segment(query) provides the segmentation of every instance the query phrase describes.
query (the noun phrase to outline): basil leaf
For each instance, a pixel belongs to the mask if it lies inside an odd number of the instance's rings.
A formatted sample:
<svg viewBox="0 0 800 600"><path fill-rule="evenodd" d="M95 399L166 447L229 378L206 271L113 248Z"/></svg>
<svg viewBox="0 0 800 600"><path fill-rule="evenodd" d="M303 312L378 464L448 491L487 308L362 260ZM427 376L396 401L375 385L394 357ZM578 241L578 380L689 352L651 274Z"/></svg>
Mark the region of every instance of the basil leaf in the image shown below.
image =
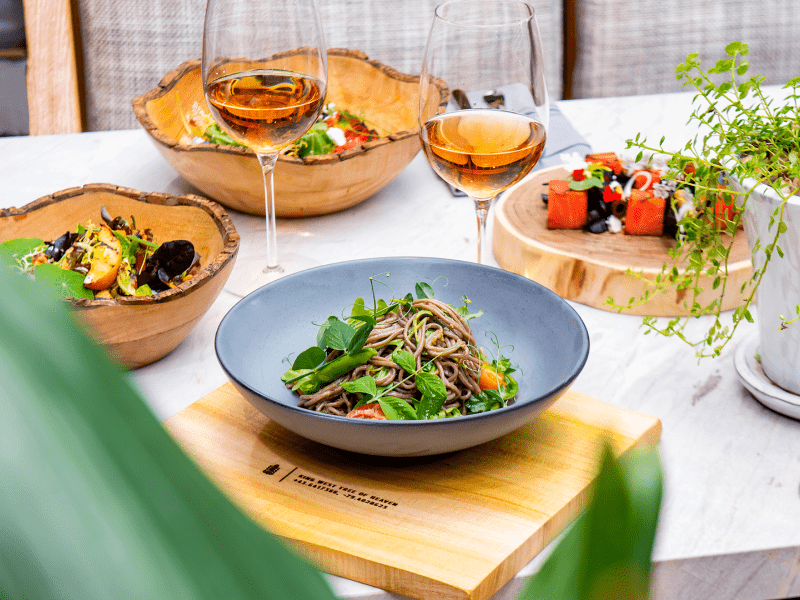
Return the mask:
<svg viewBox="0 0 800 600"><path fill-rule="evenodd" d="M326 357L326 352L317 346L312 346L299 354L292 364L292 370L309 369L314 369L324 362Z"/></svg>
<svg viewBox="0 0 800 600"><path fill-rule="evenodd" d="M505 404L503 399L497 391L493 390L485 390L478 394L473 394L465 403L468 414L473 414L485 412L503 407Z"/></svg>
<svg viewBox="0 0 800 600"><path fill-rule="evenodd" d="M440 411L444 403L445 397L438 398L434 398L430 396L423 395L422 399L417 404L417 408L416 412L417 418L422 420L436 417Z"/></svg>
<svg viewBox="0 0 800 600"><path fill-rule="evenodd" d="M365 376L349 382L344 382L340 385L348 392L364 394L368 396L367 400L374 398L378 393L377 385L374 378L370 376Z"/></svg>
<svg viewBox="0 0 800 600"><path fill-rule="evenodd" d="M409 374L414 374L416 370L416 358L411 352L399 349L394 351L391 356L392 360Z"/></svg>
<svg viewBox="0 0 800 600"><path fill-rule="evenodd" d="M593 187L603 187L604 181L598 178L591 177L583 180L577 181L570 181L569 186L570 189L579 191L586 190Z"/></svg>
<svg viewBox="0 0 800 600"><path fill-rule="evenodd" d="M447 394L445 384L439 376L432 373L420 372L415 375L415 383L417 388L423 396L428 396L435 400L440 400L443 402ZM438 412L438 407L435 412Z"/></svg>
<svg viewBox="0 0 800 600"><path fill-rule="evenodd" d="M341 321L335 317L330 317L323 326L324 328L321 341L318 345L323 348L328 348L336 350L346 351L352 339L356 332L354 328Z"/></svg>
<svg viewBox="0 0 800 600"><path fill-rule="evenodd" d="M120 243L121 252L121 256L131 258L132 256L131 251L132 241L123 231L115 230L111 230ZM135 255L132 261L135 265ZM136 242L136 246L138 247L138 242Z"/></svg>
<svg viewBox="0 0 800 600"><path fill-rule="evenodd" d="M418 282L415 286L415 290L418 299L433 298L434 296L434 292L431 286L424 282Z"/></svg>
<svg viewBox="0 0 800 600"><path fill-rule="evenodd" d="M83 298L94 299L94 293L83 285L84 275L74 271L63 269L52 263L43 263L35 267L33 273L37 282L53 289L57 294L63 298Z"/></svg>
<svg viewBox="0 0 800 600"><path fill-rule="evenodd" d="M350 354L360 351L364 346L369 335L375 327L376 323L375 319L370 315L355 315L352 319L363 322L363 324L357 328L347 347L347 353Z"/></svg>
<svg viewBox="0 0 800 600"><path fill-rule="evenodd" d="M317 333L317 345L324 350L326 347L324 344L324 337L327 330L331 326L334 321L339 320L334 316L330 316L320 327Z"/></svg>
<svg viewBox="0 0 800 600"><path fill-rule="evenodd" d="M409 403L403 399L392 396L381 396L378 401L384 413L388 420L417 420L417 414Z"/></svg>

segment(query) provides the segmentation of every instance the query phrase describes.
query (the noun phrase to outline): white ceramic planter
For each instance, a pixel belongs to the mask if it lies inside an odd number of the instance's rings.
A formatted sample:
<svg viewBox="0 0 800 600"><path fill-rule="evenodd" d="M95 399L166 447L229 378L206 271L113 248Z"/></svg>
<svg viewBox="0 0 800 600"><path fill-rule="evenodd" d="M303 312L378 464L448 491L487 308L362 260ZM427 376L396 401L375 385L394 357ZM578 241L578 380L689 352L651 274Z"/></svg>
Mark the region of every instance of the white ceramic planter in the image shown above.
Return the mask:
<svg viewBox="0 0 800 600"><path fill-rule="evenodd" d="M793 394L800 395L800 320L781 331L781 314L788 319L796 317L795 307L800 303L800 197L794 195L785 206L784 221L789 229L780 236L778 244L784 253L783 258L774 253L757 293L758 314L757 319L760 337L759 350L762 368L772 382ZM781 200L772 188L760 184L752 193L745 208L744 225L751 252L756 239L760 239L760 245L765 246L774 238L777 222L769 229L771 215L779 207ZM759 250L753 258L755 267L762 267L766 258L763 250ZM730 183L733 188L741 190L742 186L733 177ZM743 180L747 190L755 183Z"/></svg>

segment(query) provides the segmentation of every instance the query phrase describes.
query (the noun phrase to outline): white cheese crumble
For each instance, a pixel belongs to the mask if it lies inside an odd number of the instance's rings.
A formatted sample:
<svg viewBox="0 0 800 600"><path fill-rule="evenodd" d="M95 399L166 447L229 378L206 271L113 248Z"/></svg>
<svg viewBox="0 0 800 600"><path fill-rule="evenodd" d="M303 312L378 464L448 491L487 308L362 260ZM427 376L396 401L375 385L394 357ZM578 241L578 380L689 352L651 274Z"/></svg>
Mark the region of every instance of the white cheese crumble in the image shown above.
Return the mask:
<svg viewBox="0 0 800 600"><path fill-rule="evenodd" d="M336 145L339 146L346 144L346 138L344 132L341 128L335 127L329 127L326 131L327 134Z"/></svg>

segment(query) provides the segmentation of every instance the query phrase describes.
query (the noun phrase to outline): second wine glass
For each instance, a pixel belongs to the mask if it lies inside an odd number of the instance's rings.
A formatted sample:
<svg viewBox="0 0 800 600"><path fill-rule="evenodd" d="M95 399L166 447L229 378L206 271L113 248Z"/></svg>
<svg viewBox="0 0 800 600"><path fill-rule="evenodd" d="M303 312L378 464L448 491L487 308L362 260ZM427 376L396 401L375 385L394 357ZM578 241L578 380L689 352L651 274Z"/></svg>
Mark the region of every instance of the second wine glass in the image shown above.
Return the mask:
<svg viewBox="0 0 800 600"><path fill-rule="evenodd" d="M520 180L533 169L544 149L549 118L549 101L545 82L542 46L533 8L524 2L513 0L453 0L437 7L428 40L420 79L419 134L426 157L437 174L454 187L464 192L474 201L478 223L478 263L483 262L482 247L485 240L488 211L495 196Z"/></svg>
<svg viewBox="0 0 800 600"><path fill-rule="evenodd" d="M296 265L280 264L278 258L273 173L280 151L304 135L316 121L323 106L327 84L327 54L321 22L315 0L208 0L203 36L202 75L207 104L216 122L236 140L252 149L257 155L264 179L266 230L266 255L240 257L226 288L241 297L290 270L299 270Z"/></svg>

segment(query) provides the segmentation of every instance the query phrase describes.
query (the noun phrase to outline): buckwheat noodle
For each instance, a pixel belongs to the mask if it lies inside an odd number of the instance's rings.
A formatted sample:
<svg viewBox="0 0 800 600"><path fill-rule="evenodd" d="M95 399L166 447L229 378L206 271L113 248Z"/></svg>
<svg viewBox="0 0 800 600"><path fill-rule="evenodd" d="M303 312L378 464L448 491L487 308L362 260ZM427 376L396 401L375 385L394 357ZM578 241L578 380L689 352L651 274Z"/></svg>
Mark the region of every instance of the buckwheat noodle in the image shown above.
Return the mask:
<svg viewBox="0 0 800 600"><path fill-rule="evenodd" d="M464 403L474 394L480 393L479 380L481 362L473 336L467 323L450 305L431 298L414 300L411 310L404 312L399 308L378 318L377 323L364 345L379 351L369 361L312 394L300 396L299 406L320 412L343 416L350 412L358 401L358 394L345 391L341 384L364 376L373 368L382 368L382 376L376 379L377 386L386 386L407 379L387 395L403 398L412 404L421 397L412 378L390 358L395 346L389 343L400 338L404 342L403 349L414 354L419 369L424 362L431 361L446 387L447 395L443 407L446 411L457 407L462 414L466 414ZM327 357L330 361L342 352L335 352Z"/></svg>

